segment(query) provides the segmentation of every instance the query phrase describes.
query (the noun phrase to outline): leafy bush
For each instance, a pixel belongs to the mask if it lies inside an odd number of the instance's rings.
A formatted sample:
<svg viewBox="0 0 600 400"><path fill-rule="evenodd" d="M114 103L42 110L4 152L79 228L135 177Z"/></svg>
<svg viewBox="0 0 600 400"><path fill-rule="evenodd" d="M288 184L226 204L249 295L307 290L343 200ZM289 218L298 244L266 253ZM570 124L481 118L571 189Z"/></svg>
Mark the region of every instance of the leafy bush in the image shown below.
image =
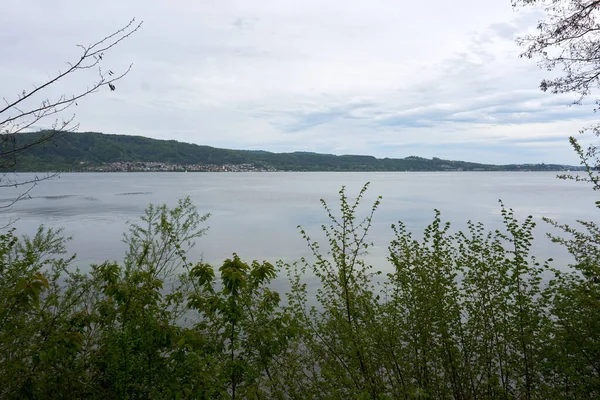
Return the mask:
<svg viewBox="0 0 600 400"><path fill-rule="evenodd" d="M598 229L588 222L586 235L563 226L572 238L554 238L572 252L576 261L570 270L552 268L550 260L539 262L530 252L534 222L530 216L521 222L501 203L504 229L487 232L482 224L469 222L467 232L453 232L437 210L421 241L414 239L401 222L394 225L388 258L393 270L385 275L364 260L372 245L366 238L380 200L376 200L364 218L359 218L360 203L367 189L367 184L352 202L341 189L339 215L323 201L330 223L321 227L328 240L321 245L300 229L313 255L294 264L246 263L235 254L219 267L189 261L186 254L198 238L205 234L208 215L200 215L188 198L173 208L149 206L139 224L132 224L124 239L130 248L122 264L108 262L93 266L90 275L72 271L61 231L41 228L33 238L18 238L12 230L0 236L0 398L182 398L336 398L409 398L504 399L593 398L600 392L600 294L598 284ZM281 270L286 270L291 285L284 302L269 285ZM541 278L548 272L552 277L548 283Z"/></svg>

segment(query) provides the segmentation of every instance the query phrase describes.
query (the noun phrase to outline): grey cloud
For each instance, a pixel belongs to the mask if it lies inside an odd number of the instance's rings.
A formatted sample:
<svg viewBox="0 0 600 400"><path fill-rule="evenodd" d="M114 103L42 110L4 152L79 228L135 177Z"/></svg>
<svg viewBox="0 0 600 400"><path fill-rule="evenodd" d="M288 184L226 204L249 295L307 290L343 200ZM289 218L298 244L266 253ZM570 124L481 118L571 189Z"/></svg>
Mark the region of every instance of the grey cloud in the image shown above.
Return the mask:
<svg viewBox="0 0 600 400"><path fill-rule="evenodd" d="M490 25L489 30L496 36L509 40L514 40L518 34L520 34L522 31L518 25L514 23L499 23Z"/></svg>
<svg viewBox="0 0 600 400"><path fill-rule="evenodd" d="M353 111L363 108L366 105L354 104L348 104L350 105L332 107L327 109L321 110L292 111L281 113L264 112L256 115L269 118L273 124L286 133L295 133L307 130L316 126L331 123L342 118L351 118ZM280 117L272 118L275 115Z"/></svg>
<svg viewBox="0 0 600 400"><path fill-rule="evenodd" d="M134 64L131 74L119 84L116 92L102 91L81 102L76 114L83 130L139 134L231 148L260 148L268 150L356 151L378 155L386 154L385 145L395 140L426 141L471 140L483 123L496 127L519 125L525 132L531 124L541 123L554 132L558 123L589 116L585 108L564 108L569 99L542 94L537 88L542 75L532 62L517 59L518 49L513 43L514 35L535 25L534 15L513 14L506 0L408 3L386 0L349 7L345 1L294 0L213 2L207 0L74 2L70 0L5 0L0 18L0 47L4 51L0 63L0 95L11 97L26 87L43 81L78 56L77 43L87 44L117 29L134 16L146 22L142 30L107 53L107 61L114 69ZM94 80L93 74L77 76L52 90L52 94L71 93Z"/></svg>
<svg viewBox="0 0 600 400"><path fill-rule="evenodd" d="M241 31L253 29L259 21L259 19L257 18L247 18L239 17L234 20L233 23L234 26Z"/></svg>

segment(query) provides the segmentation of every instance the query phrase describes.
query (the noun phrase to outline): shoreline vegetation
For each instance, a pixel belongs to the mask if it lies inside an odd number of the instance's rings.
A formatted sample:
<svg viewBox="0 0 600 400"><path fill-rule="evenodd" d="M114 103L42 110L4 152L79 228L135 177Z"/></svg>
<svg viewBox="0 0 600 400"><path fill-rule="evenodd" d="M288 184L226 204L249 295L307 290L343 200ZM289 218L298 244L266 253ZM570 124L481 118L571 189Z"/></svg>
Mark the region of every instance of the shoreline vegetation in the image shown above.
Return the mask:
<svg viewBox="0 0 600 400"><path fill-rule="evenodd" d="M428 159L416 156L378 159L372 156L323 154L307 152L275 153L264 151L222 149L179 142L172 140L158 140L137 136L117 135L87 132L78 133L62 132L52 135L53 141L28 148L27 152L19 155L18 162L8 170L18 172L156 172L164 171L213 172L264 172L287 171L305 172L314 171L347 171L360 172L379 171L383 172L472 171L565 171L583 170L582 167L554 164L519 164L497 165L447 160L436 158ZM39 141L50 133L42 131L34 133L23 133L15 137L13 141L0 141L0 153L9 151L11 146L22 148Z"/></svg>
<svg viewBox="0 0 600 400"><path fill-rule="evenodd" d="M454 232L438 211L417 241L400 221L392 226L387 259L393 271L383 275L379 266L366 264L364 256L372 248L367 235L382 198L365 207L360 204L369 183L352 200L342 186L335 207L321 200L328 222L322 225L323 239L317 243L303 227L298 228L313 256L290 263L246 262L234 254L218 267L188 258L189 251L208 231L209 214L200 214L189 198L180 200L176 208L151 204L138 222L132 222L123 238L129 248L123 260L92 265L90 274L74 270L61 230L41 227L34 237L19 237L13 229L0 234L0 399L150 399L429 399L563 399L596 398L600 390L600 266L600 231L594 223L581 222L584 232L546 220L566 234L552 239L569 250L576 262L568 266L537 258L531 252L535 223L531 216L519 222L511 209L500 203L503 228L489 232L482 223L469 222L466 230ZM288 276L288 293L274 292L271 281Z"/></svg>

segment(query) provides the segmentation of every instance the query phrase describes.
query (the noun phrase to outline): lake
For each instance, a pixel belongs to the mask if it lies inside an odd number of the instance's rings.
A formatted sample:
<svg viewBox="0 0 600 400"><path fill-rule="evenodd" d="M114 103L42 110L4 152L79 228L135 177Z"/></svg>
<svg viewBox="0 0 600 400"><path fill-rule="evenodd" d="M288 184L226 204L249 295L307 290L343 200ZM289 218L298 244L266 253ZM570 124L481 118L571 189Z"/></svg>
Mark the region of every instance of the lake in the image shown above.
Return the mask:
<svg viewBox="0 0 600 400"><path fill-rule="evenodd" d="M235 252L244 260L293 261L310 254L296 227L301 224L314 239L321 238L319 225L329 221L318 199L324 198L335 210L340 188L345 184L349 197L353 198L367 181L372 182L362 204L360 216L366 215L377 196L383 196L382 204L375 215L370 238L376 246L369 254L369 261L384 269L387 246L393 235L390 225L400 220L417 236L432 219L435 207L441 211L443 220L450 221L455 229L465 228L467 219L484 222L490 228L499 228L501 220L498 198L514 210L517 216L533 215L538 222L535 251L540 257L552 257L565 264L570 259L564 251L544 237L549 228L541 219L544 215L569 224L578 219L596 219L595 194L587 184L558 180L553 172L493 172L317 173L275 173L64 173L58 178L40 183L30 193L31 197L0 213L2 220L18 219L15 225L20 233L33 234L40 224L64 228L65 234L73 238L69 244L69 250L78 254L77 263L85 270L90 263L122 259L126 246L120 241L129 221L136 221L149 203L175 205L178 199L189 196L202 213L211 213L209 234L199 240L191 258L217 264ZM17 195L17 189L3 189L0 200L5 202ZM23 179L33 175L19 173L18 178Z"/></svg>

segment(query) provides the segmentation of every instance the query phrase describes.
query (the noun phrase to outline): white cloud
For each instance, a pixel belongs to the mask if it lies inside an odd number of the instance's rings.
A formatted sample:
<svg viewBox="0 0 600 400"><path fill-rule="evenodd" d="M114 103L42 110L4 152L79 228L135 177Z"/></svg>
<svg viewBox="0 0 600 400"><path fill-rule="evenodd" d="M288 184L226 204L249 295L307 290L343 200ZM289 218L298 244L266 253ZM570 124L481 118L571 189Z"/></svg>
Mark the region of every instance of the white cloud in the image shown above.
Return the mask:
<svg viewBox="0 0 600 400"><path fill-rule="evenodd" d="M76 114L82 130L144 135L223 147L288 151L301 150L403 157L411 154L502 163L517 161L575 162L566 140L593 116L589 108L566 108L570 98L541 93L536 86L544 75L531 60L518 59L519 49L514 42L516 35L532 28L539 16L530 12L513 12L509 0L468 0L401 3L396 1L286 0L234 1L140 0L95 2L8 0L7 12L0 13L0 45L6 55L0 59L0 86L9 97L31 84L42 81L78 55L75 43L87 44L115 30L134 16L145 22L141 30L107 54L111 68L124 68L132 61L135 67L113 92L104 91L81 101ZM56 93L71 92L94 77L88 74L56 88ZM554 142L510 142L518 139L529 140L550 139L565 137L564 150Z"/></svg>

